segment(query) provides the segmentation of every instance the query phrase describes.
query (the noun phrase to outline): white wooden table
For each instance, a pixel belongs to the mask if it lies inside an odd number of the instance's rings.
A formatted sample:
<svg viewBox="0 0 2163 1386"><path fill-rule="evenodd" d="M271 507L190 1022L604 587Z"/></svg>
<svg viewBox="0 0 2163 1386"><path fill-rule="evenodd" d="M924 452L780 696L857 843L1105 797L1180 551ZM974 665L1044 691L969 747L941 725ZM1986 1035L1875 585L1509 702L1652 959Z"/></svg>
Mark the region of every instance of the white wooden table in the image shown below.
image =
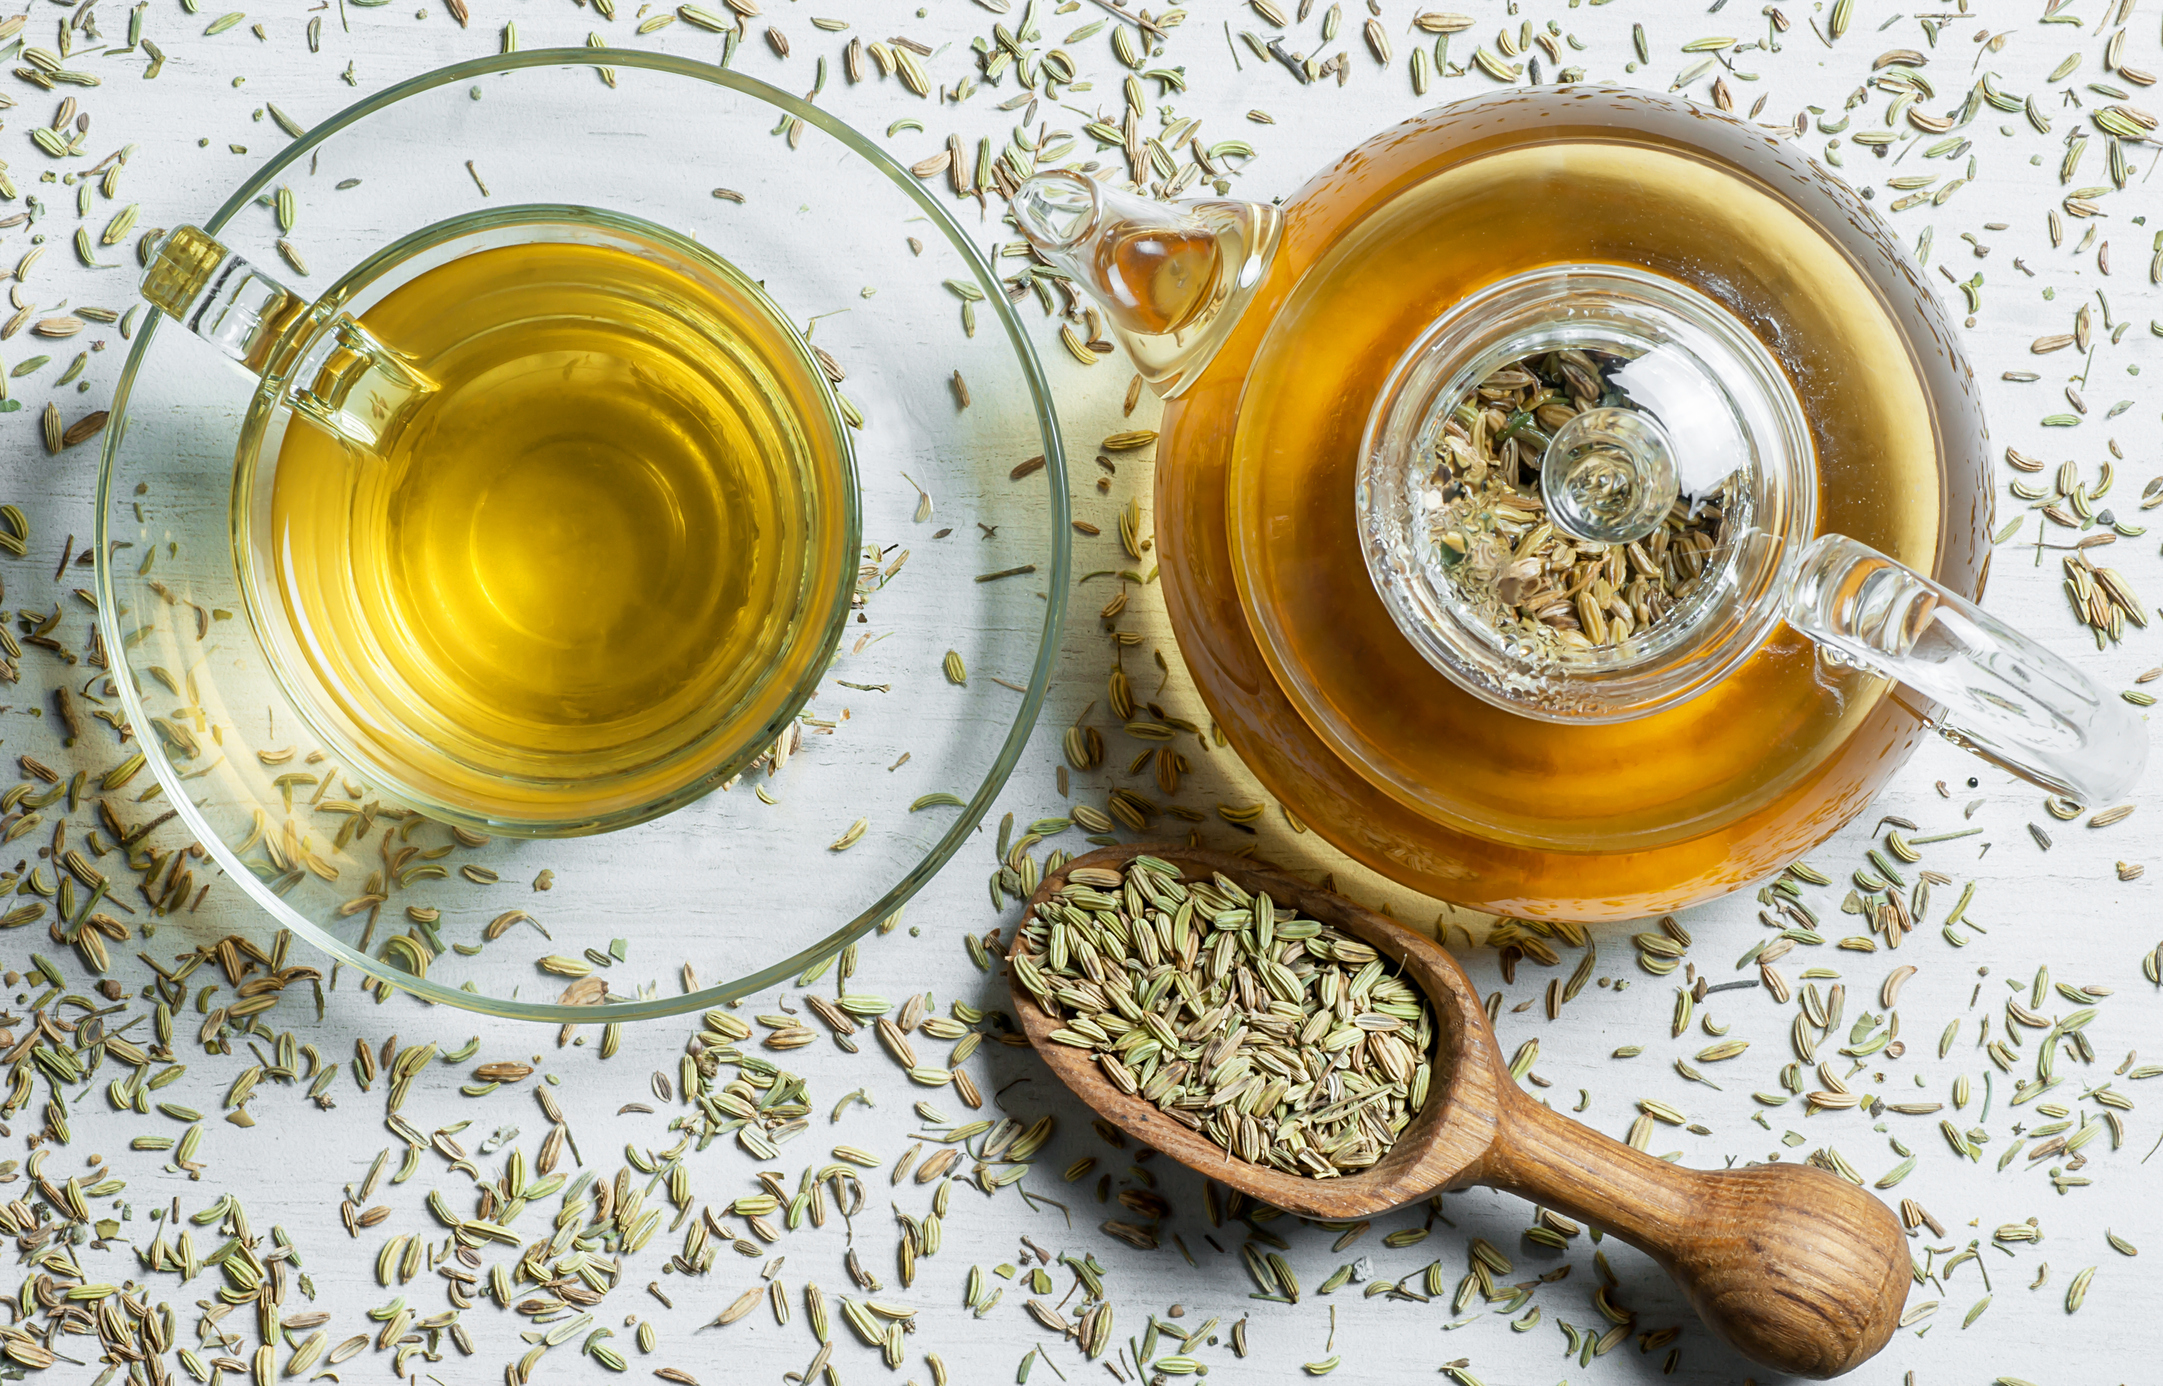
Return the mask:
<svg viewBox="0 0 2163 1386"><path fill-rule="evenodd" d="M1765 1110L1750 1098L1776 1086L1790 1016L1757 989L1718 997L1705 1009L1755 1044L1749 1056L1709 1066L1721 1090L1686 1083L1668 1067L1710 1041L1668 1035L1672 988L1645 974L1618 930L1602 946L1601 976L1555 1023L1534 1002L1551 972L1526 963L1505 991L1501 1042L1541 1041L1537 1072L1558 1105L1619 1136L1654 1096L1685 1110L1705 1133L1661 1127L1653 1148L1705 1167L1833 1148L1872 1181L1916 1155L1893 1197L1912 1196L1945 1228L1922 1247L1963 1248L1980 1238L1981 1258L1911 1296L1942 1302L1853 1378L1983 1386L2002 1374L2043 1386L2153 1380L2153 1354L2137 1333L2163 1289L2163 1203L2139 1165L2162 1134L2146 1083L2115 1079L2126 1095L2125 1148L2094 1140L2077 1174L2094 1182L2059 1195L2040 1167L1995 1168L2018 1122L2043 1122L1975 1046L1977 1017L2001 1016L2008 978L2025 989L2039 964L2054 980L2114 989L2088 1029L2097 1059L2053 1092L2079 1113L2130 1050L2163 1061L2155 990L2141 976L2142 954L2162 940L2151 877L2120 883L2111 864L2156 856L2163 825L2143 813L2101 832L2044 817L2041 794L1946 747L1928 747L1894 783L1878 812L1912 818L1927 832L1962 826L1962 808L1985 833L1935 848L1927 860L1978 887L1957 951L1927 928L1897 957L1820 950L1847 986L1848 1016L1875 1011L1880 980L1900 962L1920 964L1899 1004L1906 1054L1872 1067L1888 1096L1945 1101L1956 1075L1993 1073L1980 1162L1956 1158L1931 1118ZM1031 1381L1100 1380L1105 1371L1023 1312L1026 1286L997 1277L1031 1249L1095 1256L1116 1309L1115 1342L1139 1344L1150 1316L1188 1328L1216 1318L1223 1326L1195 1352L1214 1372L1289 1382L1336 1356L1355 1380L1434 1380L1453 1361L1490 1386L1649 1379L1661 1373L1666 1347L1642 1354L1635 1338L1585 1368L1566 1356L1559 1320L1597 1331L1599 1281L1581 1238L1566 1256L1523 1242L1530 1210L1484 1191L1444 1199L1448 1223L1414 1247L1382 1246L1383 1234L1421 1225L1416 1212L1379 1224L1343 1255L1330 1251L1331 1233L1272 1223L1307 1291L1298 1305L1259 1302L1236 1254L1241 1236L1205 1222L1199 1180L1161 1161L1141 1165L1092 1135L1085 1113L1023 1051L987 1044L968 1065L992 1107L1026 1121L1051 1114L1056 1134L1022 1184L990 1196L957 1184L940 1247L899 1289L889 1205L921 1215L931 1189L866 1173L866 1204L852 1226L790 1233L755 1257L727 1251L703 1278L664 1273L682 1235L665 1230L626 1264L593 1319L641 1375L664 1365L715 1382L772 1381L810 1361L815 1347L800 1295L804 1282L855 1293L842 1262L850 1245L884 1288L875 1298L914 1305L916 1328L897 1379L933 1380L924 1353L937 1352L953 1381L1006 1381L1034 1347ZM1927 50L1942 111L1973 81L1982 30L2010 36L1982 61L2005 91L2037 94L2054 134L2036 133L2021 115L1986 108L1970 128L1976 172L1944 205L1895 214L1909 246L1934 231L1930 282L1958 302L1937 270L1985 274L1967 349L1987 387L1995 439L2088 474L2116 436L2125 454L2111 503L2131 515L2156 458L2158 397L2140 371L2160 357L2148 324L2163 314L2146 266L2155 233L2133 219L2158 205L2147 190L2155 152L2132 145L2133 181L2095 222L2068 219L2064 246L2053 248L2045 215L2070 189L2059 178L2063 134L2082 122L2059 93L2108 80L2096 0L2073 6L2085 24L2038 25L2032 7L1985 3L1970 17L1948 14L1935 47L1886 5L1860 6L1845 37L1821 40L1833 7L1788 5L1781 51L1731 54L1738 105L1765 97L1765 119L1786 121L1807 105L1835 119L1880 52ZM172 0L151 0L143 32L168 54L156 81L142 81L143 54L70 59L105 80L92 89L9 87L12 178L47 206L39 229L50 245L30 296L121 301L120 269L91 270L73 262L73 189L38 182L54 163L29 147L27 131L71 91L91 117L92 156L129 141L125 198L143 203L142 226L203 216L283 137L261 111L267 99L303 121L325 116L358 94L455 59L495 52L504 23L515 20L521 47L585 41L717 58L721 40L679 21L645 36L624 0L611 21L566 0L472 0L470 27L432 0L309 9L292 3L204 37L217 6L191 15ZM340 1193L399 1141L384 1128L381 1085L364 1097L342 1076L318 1111L297 1087L254 1104L257 1125L211 1122L200 1183L125 1148L141 1127L86 1096L73 1115L74 1140L53 1150L48 1175L101 1153L128 1183L122 1242L147 1245L147 1210L177 1198L184 1213L229 1190L244 1200L253 1230L283 1229L297 1249L332 1342L380 1328L363 1311L389 1303L374 1256L396 1232L442 1236L422 1199L442 1187L462 1213L469 1182L434 1154L372 1200L393 1210L356 1240L339 1225ZM1366 7L1348 7L1333 51L1348 54L1349 81L1300 85L1230 35L1275 31L1247 6L1196 5L1161 62L1184 67L1188 89L1168 100L1219 139L1246 138L1260 151L1238 188L1250 198L1287 193L1326 160L1384 124L1492 83L1477 71L1437 79L1417 98L1406 58L1412 8L1392 0L1381 17L1395 61L1381 68L1360 38ZM603 1063L593 1033L560 1050L554 1031L424 1009L401 999L379 1009L349 985L295 1035L334 1059L349 1059L355 1039L433 1040L447 1050L480 1036L478 1059L533 1059L554 1088L588 1170L609 1178L626 1151L664 1149L675 1105L649 1090L649 1073L672 1079L694 1024L634 1027ZM908 115L930 132L898 135L891 148L906 163L935 150L945 129L1005 139L1012 78L958 106L917 99L898 81L841 79L842 46L903 33L936 49L924 63L948 87L972 70L969 41L1000 17L960 0L928 7L766 0L737 64L796 91L830 65L822 103L866 132ZM754 1192L762 1167L797 1175L837 1143L874 1151L891 1163L926 1125L911 1113L915 1090L866 1036L850 1056L826 1040L781 1057L811 1085L813 1129L768 1167L723 1141L687 1160L695 1203L716 1209ZM1476 4L1451 59L1465 61L1499 26L1557 21L1592 78L1624 78L1641 23L1654 57L1632 80L1662 89L1699 59L1678 50L1716 31L1761 39L1768 28L1755 5L1709 14L1671 0L1626 0L1608 6ZM1004 984L971 966L962 934L1014 921L988 914L991 833L907 909L910 929L867 943L857 985L997 1006ZM26 406L3 435L7 498L28 511L37 540L32 557L8 571L17 605L50 604L39 554L92 530L92 448L48 457L33 421L70 353L12 387ZM1568 1264L1570 1273L1537 1293L1543 1321L1515 1333L1480 1303L1460 1322L1447 1303L1361 1297L1358 1286L1313 1293L1337 1265L1360 1255L1385 1279L1409 1278L1437 1258L1452 1290L1465 1269L1465 1239L1484 1234L1527 1276ZM2000 553L1989 605L2119 688L2160 660L2152 633L2099 653L2066 613L2054 564ZM1002 803L1022 821L1060 811L1058 731L1098 692L1102 642L1090 600L1076 600L1065 646L1076 674L1062 682ZM529 1156L548 1126L527 1090L533 1081L476 1101L460 1095L472 1065L430 1064L404 1106L421 1131L470 1122L457 1139L470 1151L504 1127ZM1717 1345L1643 1256L1610 1244L1610 1260L1641 1331L1678 1326L1676 1379L1693 1383L1769 1379ZM2134 325L2096 355L2085 394L2094 412L2077 430L2038 427L2059 397L2073 354L2031 358L2028 343L2070 328L2075 305L2102 287L2112 314ZM1074 452L1121 426L1126 371L1118 361L1084 369L1061 350L1046 323L1040 341ZM409 1362L410 1373L452 1383L499 1379L529 1323L484 1301L465 1313L475 1358ZM1109 20L1071 51L1097 89L1067 103L1117 111L1119 73L1109 36L1119 24L1095 4L1039 5L1050 41ZM215 1271L182 1286L119 1244L81 1251L85 1272L98 1281L141 1280L181 1316L181 1345L196 1344L196 1300L210 1300ZM1762 933L1746 896L1686 915L1694 960L1717 981ZM1117 1191L1151 1182L1171 1205L1162 1248L1144 1253L1102 1235L1099 1174ZM1263 843L1287 865L1323 867L1363 898L1390 900L1401 918L1431 919L1431 906L1334 859L1270 814ZM728 1328L704 1328L776 1258L793 1301L789 1324L762 1306ZM189 1075L159 1096L213 1112L242 1061L193 1058ZM123 352L116 339L57 397L70 420L108 397ZM0 714L4 745L67 765L29 699ZM1244 802L1255 794L1227 753L1197 766L1190 801ZM1114 533L1113 513L1147 469L1124 467L1113 494L1077 476L1077 511ZM835 1316L832 1366L851 1386L890 1375ZM2108 555L2139 586L2163 592L2149 540L2119 543ZM581 1333L549 1353L534 1379L592 1378ZM2154 16L2135 16L2121 60L2158 67ZM1815 855L1837 877L1867 846L1869 821ZM979 1320L963 1304L971 1266L1007 1289ZM404 1288L424 1318L445 1309L444 1281L425 1274ZM391 1356L372 1349L340 1369L347 1381L391 1372ZM2001 1225L2035 1219L2041 1240L1999 1249L1989 1239ZM2115 273L2100 275L2095 249L2074 253L2089 225L2114 244ZM1133 627L1165 640L1153 590L1136 601ZM1175 660L1166 705L1195 717L1199 707ZM1871 174L1887 205L1884 168L1848 141L1849 175ZM1492 951L1462 950L1483 989L1501 986ZM2099 137L2070 186L2108 183ZM630 1316L654 1319L661 1345L650 1357L634 1348ZM2077 1315L2067 1316L2066 1287L2081 1268L2098 1267ZM30 13L29 40L49 46L58 5ZM0 961L22 968L32 940L0 936ZM1882 127L1888 97L1855 111L1854 128ZM1286 44L1313 51L1323 4ZM1229 1326L1246 1316L1249 1356L1230 1356ZM100 12L108 43L124 42L127 14ZM749 1002L742 1014L801 1008L786 995ZM251 1350L256 1330L245 1311L225 1321ZM854 1088L877 1106L826 1114ZM1945 1060L1936 1037L1957 1016L1963 1029ZM1085 1156L1095 1170L1072 1186L1059 1172ZM2107 1227L2145 1252L2130 1260L2104 1239ZM2044 80L2078 50L2080 71L2053 85ZM2007 370L2041 371L2040 384L1999 384ZM2023 826L2041 822L2056 839L2046 854ZM784 61L764 39L767 24L789 40ZM60 1366L53 1378L90 1381L93 1368ZM148 977L131 960L116 970L131 988ZM25 231L10 231L1 260L25 250ZM828 13L854 27L825 32L812 19ZM312 18L324 20L317 54L304 39ZM1055 1305L1073 1278L1052 1266ZM1054 126L1079 127L1066 109L1045 113ZM2100 416L2121 398L2134 404L2112 422ZM2052 995L2041 1009L2061 1016L2073 1008ZM1717 66L1688 91L1703 101ZM1264 108L1276 117L1264 127L1244 118Z"/></svg>

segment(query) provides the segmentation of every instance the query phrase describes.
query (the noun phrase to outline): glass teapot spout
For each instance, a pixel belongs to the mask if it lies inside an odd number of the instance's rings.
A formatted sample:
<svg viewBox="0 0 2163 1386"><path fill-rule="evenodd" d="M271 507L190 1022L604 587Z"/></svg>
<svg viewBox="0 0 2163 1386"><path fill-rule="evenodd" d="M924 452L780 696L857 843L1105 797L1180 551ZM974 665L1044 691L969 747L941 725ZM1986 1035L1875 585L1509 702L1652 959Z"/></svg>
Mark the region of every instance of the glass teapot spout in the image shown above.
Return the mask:
<svg viewBox="0 0 2163 1386"><path fill-rule="evenodd" d="M1100 308L1141 375L1160 396L1172 397L1190 385L1212 358L1263 278L1279 239L1283 216L1275 206L1234 201L1159 203L1066 169L1030 177L1011 199L1015 224L1043 257L1078 283Z"/></svg>
<svg viewBox="0 0 2163 1386"><path fill-rule="evenodd" d="M409 360L380 342L347 313L303 299L194 226L182 226L164 236L140 282L144 298L274 388L285 388L285 401L300 415L348 443L372 454L386 452L436 384Z"/></svg>

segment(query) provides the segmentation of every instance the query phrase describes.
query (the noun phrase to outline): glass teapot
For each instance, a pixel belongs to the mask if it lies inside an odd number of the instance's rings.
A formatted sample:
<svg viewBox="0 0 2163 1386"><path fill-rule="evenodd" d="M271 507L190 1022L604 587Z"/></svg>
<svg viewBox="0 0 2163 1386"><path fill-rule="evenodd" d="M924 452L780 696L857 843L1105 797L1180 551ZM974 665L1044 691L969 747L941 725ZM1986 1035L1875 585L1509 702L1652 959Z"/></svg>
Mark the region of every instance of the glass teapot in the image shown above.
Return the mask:
<svg viewBox="0 0 2163 1386"><path fill-rule="evenodd" d="M1036 176L1013 201L1022 234L1095 297L1143 375L1169 403L1161 432L1156 525L1169 613L1199 690L1242 757L1288 808L1354 857L1429 894L1500 912L1597 921L1680 907L1762 879L1856 814L1930 729L2052 792L2097 804L2125 794L2145 765L2146 729L2136 713L2056 655L1976 608L1991 542L1985 430L1971 374L1944 313L1888 230L1848 188L1767 131L1685 102L1622 89L1575 86L1502 91L1438 109L1372 138L1277 207L1221 202L1159 204L1067 171Z"/></svg>

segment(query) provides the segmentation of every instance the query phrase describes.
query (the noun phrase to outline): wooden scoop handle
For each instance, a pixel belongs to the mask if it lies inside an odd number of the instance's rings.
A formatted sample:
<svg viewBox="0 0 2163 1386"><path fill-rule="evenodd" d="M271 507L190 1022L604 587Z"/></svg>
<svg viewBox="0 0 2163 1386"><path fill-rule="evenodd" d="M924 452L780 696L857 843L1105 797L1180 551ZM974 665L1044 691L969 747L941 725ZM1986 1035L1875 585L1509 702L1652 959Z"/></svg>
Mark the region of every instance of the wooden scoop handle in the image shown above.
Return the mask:
<svg viewBox="0 0 2163 1386"><path fill-rule="evenodd" d="M1721 1171L1697 1171L1667 1163L1558 1114L1512 1086L1505 1088L1502 1117L1492 1147L1462 1182L1490 1185L1601 1227L1655 1258L1683 1288L1704 1322L1739 1353L1784 1372L1818 1378L1840 1375L1879 1351L1898 1324L1912 1275L1905 1237L1894 1215L1875 1196L1821 1169L1778 1163Z"/></svg>

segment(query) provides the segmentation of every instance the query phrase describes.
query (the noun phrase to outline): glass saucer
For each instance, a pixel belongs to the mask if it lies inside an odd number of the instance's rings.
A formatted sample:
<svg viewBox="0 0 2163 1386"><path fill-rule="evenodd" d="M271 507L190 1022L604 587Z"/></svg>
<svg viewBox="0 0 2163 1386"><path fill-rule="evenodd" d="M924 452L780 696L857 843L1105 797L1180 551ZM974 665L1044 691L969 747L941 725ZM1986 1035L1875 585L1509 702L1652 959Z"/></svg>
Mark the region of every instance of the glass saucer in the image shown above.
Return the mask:
<svg viewBox="0 0 2163 1386"><path fill-rule="evenodd" d="M588 1023L675 1014L740 998L798 973L891 919L974 830L1018 758L1049 686L1067 589L1069 518L1064 461L1044 373L991 265L947 209L886 153L810 103L730 70L662 55L556 48L445 67L361 101L285 147L201 226L237 253L310 297L409 231L489 207L541 202L608 209L690 236L748 274L843 374L836 388L853 423L864 541L857 600L832 661L779 756L766 755L727 787L641 826L569 840L492 838L401 811L357 766L325 757L268 662L243 600L232 538L236 449L257 382L151 311L139 324L106 431L99 491L99 625L127 718L154 774L104 796L124 832L175 810L211 859L192 866L198 884L218 869L262 908L240 927L266 950L288 929L376 988L511 1017ZM211 930L187 898L162 897L160 927Z"/></svg>

